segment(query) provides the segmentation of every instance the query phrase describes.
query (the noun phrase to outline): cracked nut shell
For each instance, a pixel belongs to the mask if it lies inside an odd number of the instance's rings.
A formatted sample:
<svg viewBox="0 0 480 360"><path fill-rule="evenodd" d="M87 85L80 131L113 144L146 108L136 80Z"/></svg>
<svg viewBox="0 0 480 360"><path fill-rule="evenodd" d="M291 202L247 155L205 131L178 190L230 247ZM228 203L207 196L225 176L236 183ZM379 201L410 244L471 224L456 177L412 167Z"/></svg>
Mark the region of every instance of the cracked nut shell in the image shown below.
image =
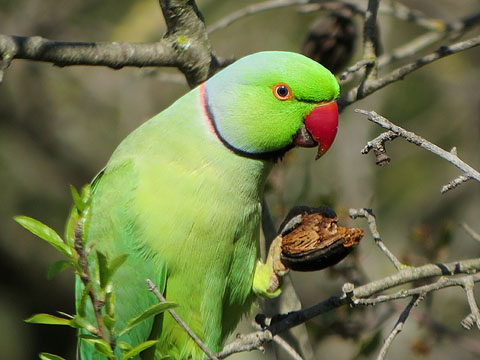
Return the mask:
<svg viewBox="0 0 480 360"><path fill-rule="evenodd" d="M359 243L364 234L363 230L358 228L349 228L337 225L338 217L330 217L326 214L322 215L318 213L305 213L301 215L301 221L296 227L286 234L283 234L281 260L288 268L298 271L314 271L323 269L336 264L348 255Z"/></svg>

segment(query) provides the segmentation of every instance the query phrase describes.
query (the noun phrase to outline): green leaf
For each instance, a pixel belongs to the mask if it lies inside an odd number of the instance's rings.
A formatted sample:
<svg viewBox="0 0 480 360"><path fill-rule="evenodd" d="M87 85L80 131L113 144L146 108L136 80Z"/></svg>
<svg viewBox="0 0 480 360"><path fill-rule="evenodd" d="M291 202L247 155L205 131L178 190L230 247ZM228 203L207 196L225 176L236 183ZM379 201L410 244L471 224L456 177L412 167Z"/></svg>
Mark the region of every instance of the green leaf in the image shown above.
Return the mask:
<svg viewBox="0 0 480 360"><path fill-rule="evenodd" d="M103 316L104 323L108 330L112 331L116 322L116 320L107 314Z"/></svg>
<svg viewBox="0 0 480 360"><path fill-rule="evenodd" d="M80 195L76 189L73 185L70 185L70 189L71 193L74 203L75 207L79 213L80 214L84 211L85 207L86 204L83 201Z"/></svg>
<svg viewBox="0 0 480 360"><path fill-rule="evenodd" d="M77 312L81 317L85 316L85 309L86 303L92 284L90 281L85 287L79 300L78 299L77 308Z"/></svg>
<svg viewBox="0 0 480 360"><path fill-rule="evenodd" d="M28 323L41 324L60 325L64 325L71 326L71 321L70 319L62 318L52 315L43 313L38 313L40 314L36 314L29 318L24 321Z"/></svg>
<svg viewBox="0 0 480 360"><path fill-rule="evenodd" d="M130 254L123 253L125 254L121 254L116 257L110 262L109 269L108 277L107 282L111 281L110 280L114 275L120 266L125 262L129 255Z"/></svg>
<svg viewBox="0 0 480 360"><path fill-rule="evenodd" d="M129 350L133 349L132 345L131 345L128 343L123 341L119 341L118 343L117 341L117 346L123 351L131 351Z"/></svg>
<svg viewBox="0 0 480 360"><path fill-rule="evenodd" d="M52 279L62 271L67 268L73 265L71 261L64 260L60 260L51 264L48 270L47 277L48 281Z"/></svg>
<svg viewBox="0 0 480 360"><path fill-rule="evenodd" d="M162 302L164 303L159 303L152 306L139 315L133 318L129 321L124 329L120 332L119 336L124 334L140 323L149 318L156 315L161 313L167 310L178 306L178 304L170 302Z"/></svg>
<svg viewBox="0 0 480 360"><path fill-rule="evenodd" d="M101 354L105 356L110 359L117 359L114 354L110 346L106 342L104 343L98 343L94 345L96 351Z"/></svg>
<svg viewBox="0 0 480 360"><path fill-rule="evenodd" d="M72 315L61 311L57 311L57 313L63 316L68 319L72 319L75 317Z"/></svg>
<svg viewBox="0 0 480 360"><path fill-rule="evenodd" d="M111 348L110 344L106 342L106 341L99 337L91 335L80 335L79 338L88 343L94 346L97 351L98 352L103 355L109 358L113 358L114 356L113 350Z"/></svg>
<svg viewBox="0 0 480 360"><path fill-rule="evenodd" d="M58 234L52 229L39 221L29 217L25 216L17 216L13 219L22 226L37 236L41 238L46 241L58 250L71 259L72 254L70 248L66 245Z"/></svg>
<svg viewBox="0 0 480 360"><path fill-rule="evenodd" d="M127 352L123 355L122 360L126 360L131 358L137 355L146 349L149 348L154 345L159 341L157 340L151 340L141 343L132 349Z"/></svg>
<svg viewBox="0 0 480 360"><path fill-rule="evenodd" d="M86 184L82 189L81 194L82 203L83 202L88 205L90 202L92 193L92 189L90 184Z"/></svg>
<svg viewBox="0 0 480 360"><path fill-rule="evenodd" d="M96 252L98 261L99 274L99 278L100 284L101 289L105 289L107 285L108 274L109 270L108 268L107 257L101 252L97 250Z"/></svg>
<svg viewBox="0 0 480 360"><path fill-rule="evenodd" d="M83 317L75 316L70 322L70 326L76 328L81 328L85 329L91 333L94 333L98 331L97 328L90 323L84 318Z"/></svg>
<svg viewBox="0 0 480 360"><path fill-rule="evenodd" d="M128 257L128 254L121 254L116 257L109 263L106 255L99 251L97 251L98 265L99 269L99 273L100 287L104 290L109 285L113 276L120 266L125 262Z"/></svg>
<svg viewBox="0 0 480 360"><path fill-rule="evenodd" d="M105 305L106 311L109 316L113 318L115 314L114 315L115 309L115 301L116 299L114 291L112 286L112 289L106 294Z"/></svg>
<svg viewBox="0 0 480 360"><path fill-rule="evenodd" d="M60 356L49 353L48 353L43 352L39 354L40 359L43 360L64 360L66 359Z"/></svg>

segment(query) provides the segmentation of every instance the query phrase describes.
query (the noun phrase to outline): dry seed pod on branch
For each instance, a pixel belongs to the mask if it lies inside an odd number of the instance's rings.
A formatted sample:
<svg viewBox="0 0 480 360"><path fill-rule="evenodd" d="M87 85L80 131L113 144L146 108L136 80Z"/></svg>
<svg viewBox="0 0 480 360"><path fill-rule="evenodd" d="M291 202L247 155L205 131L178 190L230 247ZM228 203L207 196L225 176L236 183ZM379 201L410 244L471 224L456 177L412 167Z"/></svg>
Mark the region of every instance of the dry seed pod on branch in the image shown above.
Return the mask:
<svg viewBox="0 0 480 360"><path fill-rule="evenodd" d="M336 264L348 255L359 243L364 234L363 229L353 228L349 228L338 225L338 218L334 212L330 209L325 207L317 208L311 208L303 206L292 209L281 227L282 243L281 261L290 269L298 271L311 271L320 270Z"/></svg>

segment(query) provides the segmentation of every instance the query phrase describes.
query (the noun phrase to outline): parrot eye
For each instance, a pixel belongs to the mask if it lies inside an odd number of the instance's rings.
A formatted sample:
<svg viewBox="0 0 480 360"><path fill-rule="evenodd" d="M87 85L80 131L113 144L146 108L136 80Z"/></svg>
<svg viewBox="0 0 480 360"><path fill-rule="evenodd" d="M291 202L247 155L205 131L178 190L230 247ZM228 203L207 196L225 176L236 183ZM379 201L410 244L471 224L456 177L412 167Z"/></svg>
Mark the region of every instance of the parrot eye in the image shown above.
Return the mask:
<svg viewBox="0 0 480 360"><path fill-rule="evenodd" d="M280 84L275 85L273 89L274 96L278 99L282 101L288 100L292 98L292 92L290 88L287 84L282 83L278 83Z"/></svg>

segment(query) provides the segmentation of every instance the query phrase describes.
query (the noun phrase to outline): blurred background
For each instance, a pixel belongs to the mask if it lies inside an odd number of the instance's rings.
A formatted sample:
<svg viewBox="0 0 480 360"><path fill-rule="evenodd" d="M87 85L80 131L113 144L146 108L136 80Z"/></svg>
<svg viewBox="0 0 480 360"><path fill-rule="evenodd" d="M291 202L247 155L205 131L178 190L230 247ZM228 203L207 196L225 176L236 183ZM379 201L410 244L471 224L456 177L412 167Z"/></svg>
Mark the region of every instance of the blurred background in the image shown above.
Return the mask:
<svg viewBox="0 0 480 360"><path fill-rule="evenodd" d="M3 359L35 359L40 351L55 353L70 359L75 357L75 331L69 328L25 324L23 320L35 313L74 312L74 276L69 270L50 281L45 278L49 265L62 257L54 249L16 224L11 217L21 214L39 219L61 233L71 204L69 184L79 187L91 180L104 165L119 142L140 124L165 108L189 89L176 69L145 69L127 68L117 71L99 67L55 67L50 64L16 60L11 64L0 87L0 321L0 348ZM375 211L382 239L401 260L412 265L480 257L480 246L462 229L463 222L480 233L480 185L471 181L444 195L439 194L441 187L461 173L443 160L401 139L387 144L391 163L385 167L376 167L374 154L360 155L362 147L382 131L353 110L357 108L373 110L447 150L456 145L460 157L475 168L480 169L480 49L476 48L440 60L412 74L346 109L341 116L338 137L329 153L318 162L314 161L314 151L302 149L291 151L269 177L267 200L277 225L293 205L328 205L336 210L343 224L365 228L365 220L348 220L348 208L370 207ZM158 2L153 0L71 0L64 2L49 0L0 0L0 34L39 35L50 39L80 41L121 41L144 42L159 40L165 28ZM467 332L459 323L470 312L463 291L458 287L432 294L416 308L390 350L388 359L480 359L480 335L477 328ZM404 300L371 308L351 309L345 307L319 317L307 324L315 358L350 359L374 357L408 300ZM222 58L239 57L262 50L284 50L300 52L313 24L327 16L327 12L304 12L292 6L251 16L211 35L213 50ZM312 273L292 273L293 283L304 306L309 306L340 292L345 281L362 283L390 275L395 271L367 232L358 249L346 260L330 270ZM411 0L403 3L432 17L450 21L479 11L479 1ZM379 24L383 54L421 34L425 29L386 15L379 15ZM208 26L254 1L225 1L198 0ZM361 18L353 16L353 56L348 65L361 58ZM266 355L256 352L236 355L236 359L273 358L271 350ZM250 332L252 315L242 326L241 332ZM467 38L479 33L478 27L462 37ZM280 352L279 359L288 356Z"/></svg>

